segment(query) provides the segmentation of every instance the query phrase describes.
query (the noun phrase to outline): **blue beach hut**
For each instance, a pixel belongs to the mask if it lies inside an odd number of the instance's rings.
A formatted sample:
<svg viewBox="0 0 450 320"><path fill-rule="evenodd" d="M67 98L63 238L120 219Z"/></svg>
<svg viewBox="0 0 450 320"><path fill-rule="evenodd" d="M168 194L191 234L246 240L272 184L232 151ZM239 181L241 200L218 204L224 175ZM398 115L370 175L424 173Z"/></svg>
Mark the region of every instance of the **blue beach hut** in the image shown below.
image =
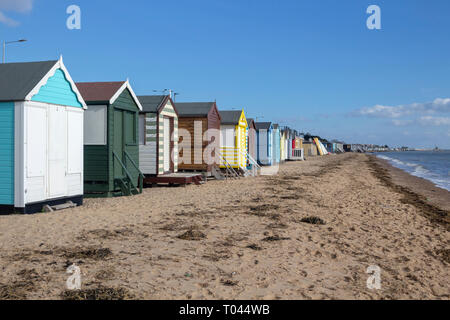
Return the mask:
<svg viewBox="0 0 450 320"><path fill-rule="evenodd" d="M0 214L15 213L30 213L41 212L44 206L63 204L70 201L79 206L83 201L83 118L86 105L69 74L61 60L37 62L0 64Z"/></svg>
<svg viewBox="0 0 450 320"><path fill-rule="evenodd" d="M257 144L257 161L260 165L264 165L268 166L272 165L273 161L273 146L272 148L273 140L273 126L271 122L256 122Z"/></svg>

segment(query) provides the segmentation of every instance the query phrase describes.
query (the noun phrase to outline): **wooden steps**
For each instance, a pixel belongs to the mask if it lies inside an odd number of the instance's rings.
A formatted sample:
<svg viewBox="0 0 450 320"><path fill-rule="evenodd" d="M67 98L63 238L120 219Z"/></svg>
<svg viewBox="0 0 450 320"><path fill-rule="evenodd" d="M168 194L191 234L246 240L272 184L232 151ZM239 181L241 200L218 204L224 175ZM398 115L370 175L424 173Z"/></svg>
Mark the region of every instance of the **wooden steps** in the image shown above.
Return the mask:
<svg viewBox="0 0 450 320"><path fill-rule="evenodd" d="M77 204L76 204L71 201L65 202L67 203L52 206L48 205L44 206L43 210L45 211L43 212L51 212L58 211L66 209L73 208L77 207Z"/></svg>

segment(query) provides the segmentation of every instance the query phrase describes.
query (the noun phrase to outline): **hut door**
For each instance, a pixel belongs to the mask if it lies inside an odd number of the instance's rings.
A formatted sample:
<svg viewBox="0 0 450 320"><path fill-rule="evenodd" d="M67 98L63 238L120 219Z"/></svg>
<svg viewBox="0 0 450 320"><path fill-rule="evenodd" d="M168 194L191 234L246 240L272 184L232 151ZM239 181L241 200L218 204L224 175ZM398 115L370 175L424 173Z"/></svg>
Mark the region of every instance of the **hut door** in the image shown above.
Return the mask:
<svg viewBox="0 0 450 320"><path fill-rule="evenodd" d="M55 197L64 196L66 193L66 162L67 148L66 150L67 142L67 113L64 107L50 106L49 109L49 117L48 121L49 125L48 140L48 197Z"/></svg>
<svg viewBox="0 0 450 320"><path fill-rule="evenodd" d="M164 120L164 137L163 135L164 143L164 172L169 172L170 170L170 159L171 155L170 148L170 131L171 133L170 126L170 119L165 117Z"/></svg>
<svg viewBox="0 0 450 320"><path fill-rule="evenodd" d="M123 111L115 109L114 112L114 131L113 146L113 150L116 155L120 160L123 164L124 146L123 120ZM123 168L115 156L113 161L114 165L114 178L123 178L124 176Z"/></svg>
<svg viewBox="0 0 450 320"><path fill-rule="evenodd" d="M272 134L273 134L272 131L269 131L268 134L268 160L270 164L272 156L272 150L273 152L272 147L273 149L272 144L272 139L273 141Z"/></svg>

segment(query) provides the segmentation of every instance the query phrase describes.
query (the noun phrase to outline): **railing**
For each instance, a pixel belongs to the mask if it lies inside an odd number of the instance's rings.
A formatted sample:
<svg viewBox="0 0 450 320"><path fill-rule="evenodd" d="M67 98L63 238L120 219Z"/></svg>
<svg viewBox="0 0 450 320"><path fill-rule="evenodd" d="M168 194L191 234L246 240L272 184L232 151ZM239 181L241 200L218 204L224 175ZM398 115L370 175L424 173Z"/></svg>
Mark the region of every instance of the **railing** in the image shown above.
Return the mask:
<svg viewBox="0 0 450 320"><path fill-rule="evenodd" d="M247 152L247 156L249 160L249 162L250 164L258 169L261 169L261 167L253 157L248 153Z"/></svg>
<svg viewBox="0 0 450 320"><path fill-rule="evenodd" d="M139 176L138 179L139 191L141 194L143 190L143 186L145 177L141 170L140 170L138 166L131 157L126 150L124 153L126 157L130 161L137 171Z"/></svg>
<svg viewBox="0 0 450 320"><path fill-rule="evenodd" d="M134 183L132 177L132 176L129 172L126 167L122 162L119 157L118 157L114 151L113 150L113 155L114 157L118 162L121 166L124 173L125 172L126 175L134 189L138 190L138 189ZM129 187L128 190L131 195L131 190L129 185Z"/></svg>
<svg viewBox="0 0 450 320"><path fill-rule="evenodd" d="M223 166L226 170L228 174L229 175L233 177L237 177L239 176L237 172L234 169L223 155L219 152L218 154L220 158L221 162L221 166Z"/></svg>
<svg viewBox="0 0 450 320"><path fill-rule="evenodd" d="M256 176L259 169L261 169L256 160L255 161L248 152L243 152L241 149L240 152L239 150L240 154L244 159L247 159L248 163L252 165L252 169L251 174L252 176ZM241 170L243 170L244 172L248 172L250 171L246 168L248 167L243 167L240 165Z"/></svg>

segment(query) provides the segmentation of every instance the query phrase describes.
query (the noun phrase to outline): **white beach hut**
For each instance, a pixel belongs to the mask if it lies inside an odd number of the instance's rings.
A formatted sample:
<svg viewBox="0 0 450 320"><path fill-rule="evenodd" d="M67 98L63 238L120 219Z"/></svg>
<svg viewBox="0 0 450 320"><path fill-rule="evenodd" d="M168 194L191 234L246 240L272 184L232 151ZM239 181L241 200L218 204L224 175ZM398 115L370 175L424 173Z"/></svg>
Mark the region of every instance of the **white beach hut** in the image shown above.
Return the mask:
<svg viewBox="0 0 450 320"><path fill-rule="evenodd" d="M70 76L61 59L56 61L0 64L0 213L10 213L14 212L29 213L41 212L45 205L58 205L71 201L80 206L83 201L83 116L86 105Z"/></svg>

